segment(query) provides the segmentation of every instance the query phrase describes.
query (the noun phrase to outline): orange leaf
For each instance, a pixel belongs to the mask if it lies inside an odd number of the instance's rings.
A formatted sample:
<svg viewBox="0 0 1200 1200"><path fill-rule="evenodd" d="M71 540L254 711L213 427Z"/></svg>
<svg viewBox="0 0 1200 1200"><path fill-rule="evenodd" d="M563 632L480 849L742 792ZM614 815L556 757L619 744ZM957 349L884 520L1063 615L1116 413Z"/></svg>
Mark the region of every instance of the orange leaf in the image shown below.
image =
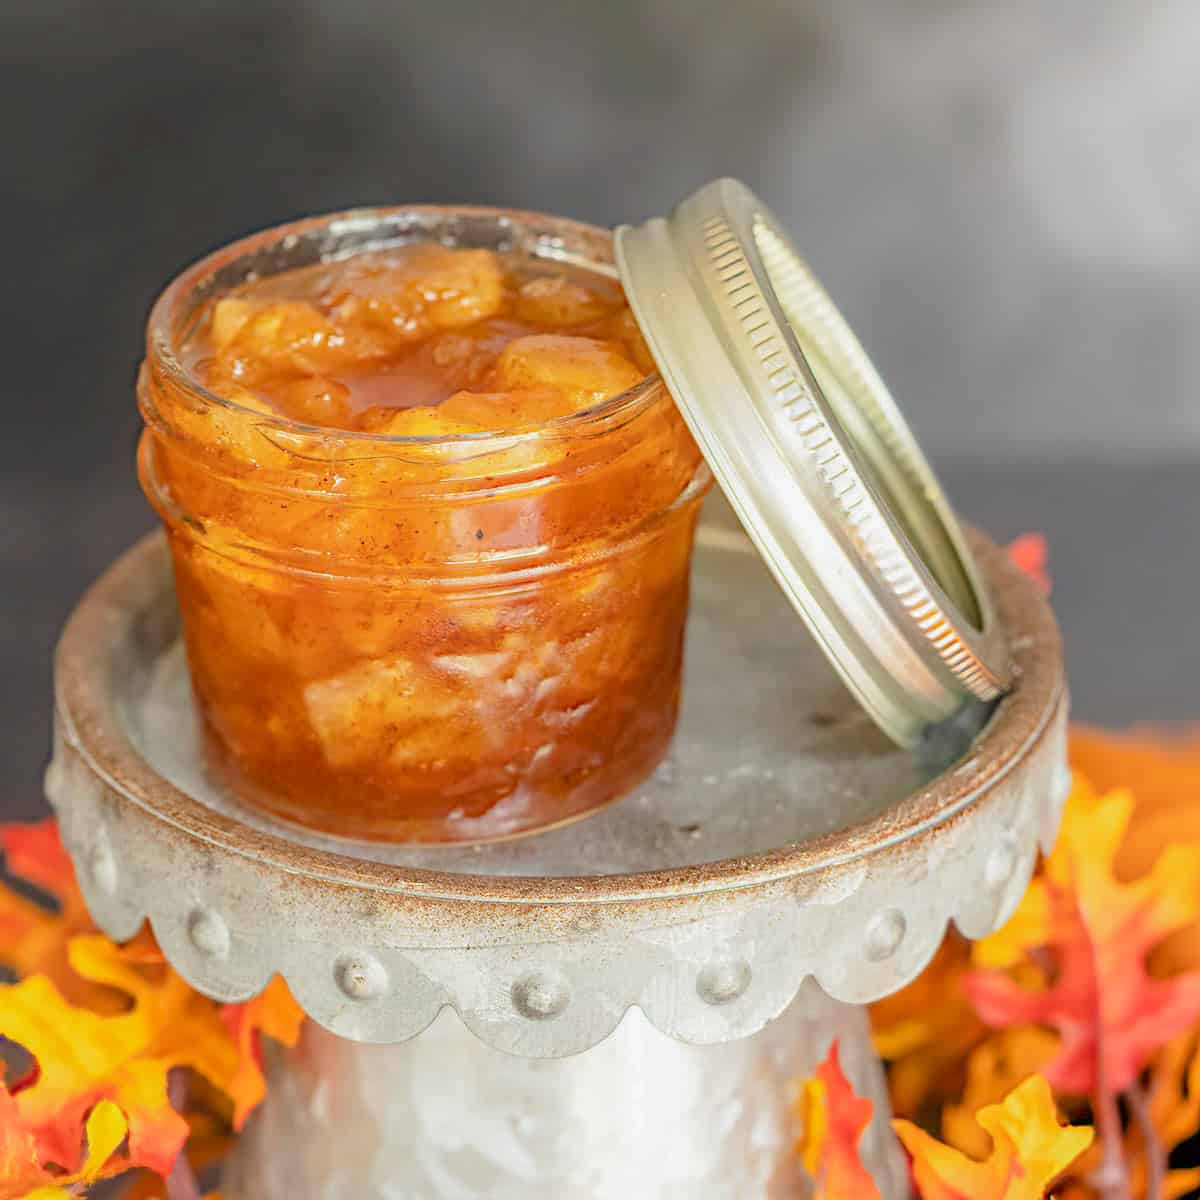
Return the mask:
<svg viewBox="0 0 1200 1200"><path fill-rule="evenodd" d="M120 1196L120 1200L166 1200L166 1188L165 1181L157 1175L148 1171L143 1171L134 1176L130 1182L123 1187Z"/></svg>
<svg viewBox="0 0 1200 1200"><path fill-rule="evenodd" d="M41 1164L34 1139L25 1127L13 1096L6 1088L0 1087L0 1197L15 1197L40 1186L54 1183L54 1178Z"/></svg>
<svg viewBox="0 0 1200 1200"><path fill-rule="evenodd" d="M84 904L76 882L73 866L59 836L57 821L52 817L32 824L10 824L0 827L0 843L3 847L6 867L11 874L32 884L56 899L65 911L85 912Z"/></svg>
<svg viewBox="0 0 1200 1200"><path fill-rule="evenodd" d="M15 1098L0 1086L0 1200L24 1196L26 1200L46 1200L50 1197L71 1198L76 1192L63 1190L74 1184L90 1184L127 1170L127 1162L114 1156L126 1137L127 1126L119 1109L109 1101L102 1101L89 1114L86 1124L87 1155L81 1171L67 1175L51 1173L41 1164L34 1139L25 1128Z"/></svg>
<svg viewBox="0 0 1200 1200"><path fill-rule="evenodd" d="M991 1153L981 1162L941 1143L907 1120L897 1119L893 1123L897 1134L912 1157L914 1177L922 1200L1036 1200L1090 1144L1094 1134L1090 1128L1061 1126L1048 1082L1042 1076L1033 1076L1007 1095L1002 1103L986 1107L977 1114L978 1123L992 1138Z"/></svg>
<svg viewBox="0 0 1200 1200"><path fill-rule="evenodd" d="M840 1065L837 1042L833 1041L825 1060L817 1067L815 1074L802 1085L795 1108L803 1129L796 1148L814 1183L813 1200L878 1200L879 1193L874 1181L861 1162L858 1146L863 1133L870 1122L873 1109L872 1102L855 1094Z"/></svg>
<svg viewBox="0 0 1200 1200"><path fill-rule="evenodd" d="M1024 1027L1003 1031L990 1037L974 1049L967 1058L965 1087L958 1102L946 1105L942 1114L942 1136L947 1143L975 1157L985 1157L988 1151L989 1137L976 1120L976 1114L985 1107L1000 1102L1021 1083L1044 1068L1058 1049L1058 1037L1041 1029Z"/></svg>
<svg viewBox="0 0 1200 1200"><path fill-rule="evenodd" d="M37 1060L38 1068L33 1080L16 1094L23 1121L35 1137L41 1157L70 1170L78 1169L84 1116L101 1098L116 1101L129 1122L130 1161L166 1174L187 1136L187 1123L170 1106L167 1095L167 1072L174 1063L149 1051L155 1033L139 1010L108 1018L68 1004L47 977L35 976L0 990L0 1032L26 1048Z"/></svg>
<svg viewBox="0 0 1200 1200"><path fill-rule="evenodd" d="M35 1137L43 1159L74 1170L78 1163L83 1117L100 1099L114 1099L128 1119L130 1162L167 1174L187 1135L187 1123L168 1103L167 1074L174 1067L191 1067L219 1088L226 1089L241 1067L240 1055L222 1022L216 1004L198 995L166 965L155 963L144 945L127 953L100 935L76 937L69 947L70 963L83 978L124 992L133 1002L127 1012L107 1017L68 1004L50 981L39 975L0 989L0 1032L32 1053L38 1065L34 1079L16 1095L22 1118Z"/></svg>
<svg viewBox="0 0 1200 1200"><path fill-rule="evenodd" d="M1139 1074L1152 1052L1200 1018L1200 972L1162 980L1146 973L1146 954L1166 935L1194 921L1200 912L1200 846L1169 846L1146 876L1129 884L1114 877L1114 860L1128 826L1133 800L1123 791L1100 797L1077 775L1057 843L1008 926L976 946L977 962L1000 967L1019 960L1021 953L1049 948L1056 961L1056 978L1040 989L1028 989L1000 970L977 972L965 980L966 992L984 1021L996 1027L1048 1025L1061 1034L1062 1047L1045 1072L1057 1088L1074 1094L1114 1094L1127 1088Z"/></svg>
<svg viewBox="0 0 1200 1200"><path fill-rule="evenodd" d="M1152 1064L1146 1089L1148 1114L1154 1132L1164 1151L1168 1152L1194 1135L1200 1122L1200 1043L1197 1033L1192 1032L1162 1047ZM1144 1195L1147 1175L1147 1149L1142 1130L1137 1121L1131 1121L1126 1140L1131 1193L1136 1196ZM1161 1190L1162 1200L1175 1200L1186 1195L1194 1195L1200 1187L1200 1167L1168 1169Z"/></svg>
<svg viewBox="0 0 1200 1200"><path fill-rule="evenodd" d="M968 1052L986 1032L964 994L961 980L970 962L970 943L951 929L926 969L910 985L870 1006L870 1012L875 1048L889 1064L888 1080L894 1114L915 1117L927 1103L962 1087L963 1062Z"/></svg>
<svg viewBox="0 0 1200 1200"><path fill-rule="evenodd" d="M1135 811L1116 859L1116 874L1128 880L1145 873L1168 846L1183 841L1200 841L1200 730L1188 729L1173 732L1144 730L1118 734L1077 726L1072 730L1070 751L1073 764L1101 791L1131 784L1135 787ZM1200 967L1200 923L1194 922L1166 939L1151 956L1152 973L1161 974Z"/></svg>
<svg viewBox="0 0 1200 1200"><path fill-rule="evenodd" d="M1013 540L1007 547L1008 556L1013 563L1036 581L1046 594L1050 593L1052 585L1047 571L1048 557L1048 547L1045 537L1038 533L1026 533Z"/></svg>
<svg viewBox="0 0 1200 1200"><path fill-rule="evenodd" d="M222 1018L240 1053L239 1068L224 1087L234 1101L233 1126L240 1130L249 1114L265 1095L265 1081L262 1073L260 1032L287 1046L295 1046L304 1020L304 1015L281 976L274 976L260 995L246 1002L225 1005L222 1010Z"/></svg>
<svg viewBox="0 0 1200 1200"><path fill-rule="evenodd" d="M1153 1065L1147 1089L1151 1119L1165 1146L1170 1149L1194 1135L1200 1126L1200 1035L1194 1032L1171 1042L1160 1051Z"/></svg>
<svg viewBox="0 0 1200 1200"><path fill-rule="evenodd" d="M6 868L10 874L31 884L58 902L57 913L6 888L0 888L0 961L21 977L44 973L71 1002L114 1011L119 1007L119 999L83 981L70 969L67 959L67 943L75 934L95 931L77 886L71 862L60 841L56 822L51 818L38 823L0 826L0 842L4 850Z"/></svg>

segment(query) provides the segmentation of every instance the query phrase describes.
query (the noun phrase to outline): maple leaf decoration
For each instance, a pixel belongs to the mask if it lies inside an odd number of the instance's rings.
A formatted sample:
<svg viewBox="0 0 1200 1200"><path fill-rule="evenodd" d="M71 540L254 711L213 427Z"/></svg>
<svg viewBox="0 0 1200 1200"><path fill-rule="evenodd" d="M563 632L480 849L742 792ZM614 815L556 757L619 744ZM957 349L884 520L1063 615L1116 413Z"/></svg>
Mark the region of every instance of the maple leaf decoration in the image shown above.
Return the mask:
<svg viewBox="0 0 1200 1200"><path fill-rule="evenodd" d="M872 1117L873 1103L855 1094L840 1065L838 1045L835 1039L826 1058L802 1086L795 1107L803 1129L796 1148L814 1183L813 1200L878 1200L879 1193L873 1179L861 1162L858 1144Z"/></svg>
<svg viewBox="0 0 1200 1200"><path fill-rule="evenodd" d="M260 1005L251 1000L229 1019L239 1031L235 1041L218 1006L197 993L166 965L156 947L143 943L120 948L101 935L74 937L69 948L70 965L82 978L125 994L133 1005L117 1015L103 1015L68 1003L46 976L35 976L0 989L0 1032L32 1053L38 1068L29 1082L17 1089L16 1098L22 1121L34 1137L40 1156L67 1169L76 1168L84 1116L100 1099L114 1100L128 1119L130 1163L168 1174L188 1134L188 1124L168 1100L168 1072L186 1066L233 1099L235 1118L241 1121L262 1096L264 1086L257 1058L257 1030L281 1031L294 1040L300 1017L282 983L271 988ZM239 1042L254 1052L247 1060Z"/></svg>
<svg viewBox="0 0 1200 1200"><path fill-rule="evenodd" d="M106 1100L96 1105L88 1116L85 1129L87 1152L81 1170L67 1175L53 1173L41 1162L35 1140L24 1126L16 1101L8 1090L0 1086L0 1185L4 1198L22 1196L29 1200L71 1199L75 1192L64 1190L76 1184L86 1185L125 1171L129 1164L115 1155L126 1138L127 1128L124 1116L116 1105Z"/></svg>
<svg viewBox="0 0 1200 1200"><path fill-rule="evenodd" d="M58 906L56 912L5 887L0 889L0 962L21 977L45 974L71 1002L114 1012L121 1007L119 999L85 981L70 968L66 951L70 940L75 934L95 931L76 881L72 863L60 840L56 821L52 818L36 823L0 826L0 840L8 873L32 885Z"/></svg>
<svg viewBox="0 0 1200 1200"><path fill-rule="evenodd" d="M148 929L121 948L94 931L54 819L35 824L0 827L8 872L36 887L59 905L56 912L0 887L0 961L22 975L22 983L0 986L0 1033L27 1049L37 1064L30 1077L17 1085L10 1102L36 1160L73 1172L78 1167L86 1119L111 1105L128 1131L129 1156L125 1166L145 1165L163 1175L169 1171L189 1132L188 1122L168 1103L167 1076L175 1067L189 1067L232 1102L232 1123L238 1130L265 1093L260 1044L262 1033L294 1046L304 1017L282 980L273 978L262 994L246 1002L221 1006L199 995L170 969ZM6 1189L15 1166L0 1163L0 1182ZM62 1175L46 1186L61 1187Z"/></svg>
<svg viewBox="0 0 1200 1200"><path fill-rule="evenodd" d="M939 1141L906 1119L891 1122L899 1139L911 1155L913 1176L922 1200L1037 1200L1091 1144L1094 1134L1089 1127L1061 1126L1050 1086L1043 1076L1033 1075L1009 1092L1000 1103L986 1106L975 1117L991 1141L990 1152L979 1161ZM836 1041L827 1057L801 1088L795 1109L803 1128L796 1148L815 1185L814 1200L879 1200L879 1190L860 1160L859 1143L872 1115L872 1102L855 1095L840 1066Z"/></svg>
<svg viewBox="0 0 1200 1200"><path fill-rule="evenodd" d="M922 1200L1039 1200L1050 1186L1091 1143L1094 1135L1090 1128L1061 1126L1049 1083L1042 1075L1034 1075L1014 1089L1000 1104L987 1106L976 1113L976 1120L993 1141L990 1155L980 1162L940 1142L912 1123L901 1118L893 1122L897 1134L912 1158L912 1173Z"/></svg>
<svg viewBox="0 0 1200 1200"><path fill-rule="evenodd" d="M963 1087L963 1061L987 1031L962 992L962 978L970 966L970 944L957 932L950 930L925 970L907 986L871 1005L870 1014L875 1049L888 1064L889 1088L894 1115L915 1117L932 1097L953 1095Z"/></svg>
<svg viewBox="0 0 1200 1200"><path fill-rule="evenodd" d="M949 1144L969 1155L982 1158L988 1153L990 1138L975 1116L978 1112L1001 1101L1029 1077L1042 1071L1058 1050L1058 1038L1052 1032L1035 1027L1019 1027L992 1034L973 1049L966 1058L964 1087L959 1099L946 1104L942 1111L942 1137Z"/></svg>
<svg viewBox="0 0 1200 1200"><path fill-rule="evenodd" d="M234 1100L233 1127L240 1130L249 1114L264 1098L266 1087L262 1070L261 1033L290 1048L297 1043L305 1017L281 977L274 975L262 993L246 1002L224 1005L221 1018L240 1053L239 1067L228 1083L228 1091Z"/></svg>
<svg viewBox="0 0 1200 1200"><path fill-rule="evenodd" d="M1145 877L1125 883L1114 876L1114 861L1129 823L1133 800L1121 790L1101 797L1079 777L1067 802L1058 842L1007 926L975 946L975 959L981 966L1005 968L1029 959L1029 952L1049 951L1055 959L1056 976L1039 990L1026 989L1003 970L979 971L967 977L963 986L982 1019L994 1027L1044 1025L1061 1035L1061 1048L1044 1071L1055 1088L1077 1095L1113 1095L1132 1085L1154 1051L1200 1019L1200 971L1158 980L1146 972L1146 955L1164 937L1200 916L1200 845L1167 847Z"/></svg>
<svg viewBox="0 0 1200 1200"><path fill-rule="evenodd" d="M1129 1183L1132 1196L1145 1196L1148 1192L1149 1161L1152 1153L1147 1145L1147 1133L1157 1144L1157 1150L1163 1159L1163 1170L1156 1194L1163 1200L1175 1200L1200 1194L1200 1166L1170 1168L1167 1156L1171 1150L1194 1135L1200 1125L1200 1039L1195 1031L1170 1042L1160 1050L1150 1068L1146 1093L1146 1114L1150 1128L1132 1122L1126 1136L1126 1153L1129 1163Z"/></svg>
<svg viewBox="0 0 1200 1200"><path fill-rule="evenodd" d="M1133 815L1115 863L1117 876L1129 879L1146 873L1168 845L1200 839L1200 729L1165 732L1142 729L1119 734L1075 725L1070 733L1070 756L1072 764L1096 789L1111 790L1135 781ZM1164 940L1151 955L1152 974L1160 975L1200 967L1200 922L1193 922Z"/></svg>
<svg viewBox="0 0 1200 1200"><path fill-rule="evenodd" d="M0 1183L3 1195L16 1196L53 1182L53 1178L42 1165L34 1139L24 1126L14 1099L7 1089L0 1088Z"/></svg>

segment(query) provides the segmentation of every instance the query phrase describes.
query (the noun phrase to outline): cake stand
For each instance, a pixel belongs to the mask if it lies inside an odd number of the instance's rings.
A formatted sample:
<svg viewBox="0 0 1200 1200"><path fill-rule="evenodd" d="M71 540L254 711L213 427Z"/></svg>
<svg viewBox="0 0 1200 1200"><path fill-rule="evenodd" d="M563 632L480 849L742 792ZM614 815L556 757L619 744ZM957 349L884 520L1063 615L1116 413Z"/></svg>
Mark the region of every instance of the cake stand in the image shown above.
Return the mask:
<svg viewBox="0 0 1200 1200"><path fill-rule="evenodd" d="M877 1105L863 1157L888 1198L905 1195L907 1173L888 1128L886 1095L862 1005L904 985L927 964L951 920L970 938L985 935L1010 915L1055 828L1068 784L1061 643L1045 598L987 540L972 539L1008 633L1017 687L995 708L973 707L908 752L891 745L858 710L727 511L708 511L697 544L683 714L671 755L643 787L603 813L542 835L479 847L393 847L327 839L248 812L202 771L165 545L156 534L132 549L96 584L71 618L58 652L56 746L46 785L93 917L112 938L128 939L147 918L171 964L199 991L225 1002L251 997L279 972L312 1019L297 1049L271 1054L269 1097L241 1140L226 1177L226 1195L243 1199L476 1200L757 1200L808 1194L793 1148L792 1085L818 1063L836 1036L851 1080Z"/></svg>

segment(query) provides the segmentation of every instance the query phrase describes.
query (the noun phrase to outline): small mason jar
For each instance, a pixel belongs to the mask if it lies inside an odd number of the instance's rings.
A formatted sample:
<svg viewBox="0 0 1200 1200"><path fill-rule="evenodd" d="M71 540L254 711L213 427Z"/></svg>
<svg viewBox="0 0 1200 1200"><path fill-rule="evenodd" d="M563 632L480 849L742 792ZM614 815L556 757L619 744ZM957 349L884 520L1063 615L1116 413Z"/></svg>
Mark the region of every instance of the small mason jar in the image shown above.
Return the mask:
<svg viewBox="0 0 1200 1200"><path fill-rule="evenodd" d="M628 792L655 766L670 742L678 708L690 557L698 508L711 476L658 376L584 411L499 433L398 437L302 425L207 391L187 362L187 342L216 299L247 282L377 249L423 240L532 256L615 277L610 234L556 217L497 210L428 207L366 211L301 221L251 236L203 259L172 282L152 310L138 391L145 427L138 456L142 487L164 522L172 556L186 649L211 770L248 803L308 827L352 838L445 842L509 836L575 818Z"/></svg>

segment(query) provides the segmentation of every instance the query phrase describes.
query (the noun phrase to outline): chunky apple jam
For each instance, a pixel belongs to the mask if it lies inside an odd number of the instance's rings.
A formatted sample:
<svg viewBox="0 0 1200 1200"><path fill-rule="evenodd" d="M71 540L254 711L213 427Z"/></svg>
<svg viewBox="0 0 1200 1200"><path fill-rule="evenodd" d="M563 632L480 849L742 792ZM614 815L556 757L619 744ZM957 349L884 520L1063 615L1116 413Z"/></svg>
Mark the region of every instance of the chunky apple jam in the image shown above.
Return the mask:
<svg viewBox="0 0 1200 1200"><path fill-rule="evenodd" d="M650 361L596 230L560 221L551 259L536 245L516 249L509 219L473 213L472 221L496 226L498 248L449 246L428 240L330 257L327 236L301 266L279 247L308 246L327 225L310 221L248 239L193 267L166 292L153 313L139 392L146 428L139 453L142 484L165 523L173 559L186 648L212 767L249 803L325 832L368 839L447 841L504 836L556 823L608 802L633 788L658 761L670 740L678 705L691 543L707 470ZM568 254L574 233L586 238L587 255Z"/></svg>

